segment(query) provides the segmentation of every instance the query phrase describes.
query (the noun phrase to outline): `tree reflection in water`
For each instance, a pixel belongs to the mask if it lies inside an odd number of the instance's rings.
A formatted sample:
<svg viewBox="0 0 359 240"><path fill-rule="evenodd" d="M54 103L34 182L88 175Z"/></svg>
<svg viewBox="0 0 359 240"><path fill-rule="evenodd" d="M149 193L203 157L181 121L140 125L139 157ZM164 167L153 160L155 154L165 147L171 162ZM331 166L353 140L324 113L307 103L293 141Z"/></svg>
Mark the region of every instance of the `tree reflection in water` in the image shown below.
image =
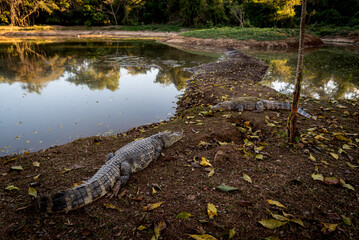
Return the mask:
<svg viewBox="0 0 359 240"><path fill-rule="evenodd" d="M35 92L40 94L42 88L46 87L48 82L57 80L62 76L67 76L66 80L77 85L86 85L90 90L100 89L98 90L107 89L114 91L120 87L120 69L123 68L131 75L145 74L154 69L159 69L156 82L166 85L174 84L178 90L182 90L185 86L185 82L191 76L188 72L184 71L184 67L191 67L200 63L213 61L218 55L211 57L192 54L170 47L149 41L121 41L85 42L65 42L61 43L51 42L20 41L13 43L0 45L0 82L11 84L14 82L21 82L23 88L30 92Z"/></svg>
<svg viewBox="0 0 359 240"><path fill-rule="evenodd" d="M304 60L304 75L302 89L304 95L315 98L325 98L346 99L359 98L359 52L352 49L328 47L324 47L319 49L310 49L306 52ZM250 53L267 63L270 67L264 80L263 84L273 88L278 91L287 94L291 94L294 87L294 83L297 57L295 52L270 52L252 51Z"/></svg>

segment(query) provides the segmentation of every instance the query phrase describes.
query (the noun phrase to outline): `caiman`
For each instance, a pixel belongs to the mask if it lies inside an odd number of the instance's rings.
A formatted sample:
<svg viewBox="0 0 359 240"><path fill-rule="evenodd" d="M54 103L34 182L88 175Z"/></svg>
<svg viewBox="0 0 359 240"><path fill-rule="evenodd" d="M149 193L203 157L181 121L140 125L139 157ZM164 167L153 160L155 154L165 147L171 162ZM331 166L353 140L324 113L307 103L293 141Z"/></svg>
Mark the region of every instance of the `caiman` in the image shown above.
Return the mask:
<svg viewBox="0 0 359 240"><path fill-rule="evenodd" d="M290 110L291 108L291 103L289 102L282 102L267 100L263 100L259 98L255 97L239 97L229 101L221 102L217 104L211 108L213 111L241 111L239 112L246 110L252 111L261 112L264 110ZM301 108L299 107L297 112L302 115L308 118L311 118L311 115L306 112Z"/></svg>
<svg viewBox="0 0 359 240"><path fill-rule="evenodd" d="M182 132L162 132L152 136L132 142L124 146L115 152L115 154L110 153L105 164L88 180L80 185L55 194L52 196L45 196L40 199L39 204L41 210L49 212L59 212L68 211L82 207L100 198L112 190L113 194L117 195L121 187L127 183L132 173L140 171L147 167L148 165L159 157L163 148L169 147L182 138Z"/></svg>

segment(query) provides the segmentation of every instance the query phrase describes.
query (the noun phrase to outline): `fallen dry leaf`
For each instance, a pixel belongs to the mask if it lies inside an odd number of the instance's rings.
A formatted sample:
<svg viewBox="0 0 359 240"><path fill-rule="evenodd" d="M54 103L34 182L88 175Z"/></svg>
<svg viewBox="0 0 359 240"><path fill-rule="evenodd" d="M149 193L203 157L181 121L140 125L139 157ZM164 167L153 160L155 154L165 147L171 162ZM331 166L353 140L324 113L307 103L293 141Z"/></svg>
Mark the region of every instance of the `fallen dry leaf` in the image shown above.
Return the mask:
<svg viewBox="0 0 359 240"><path fill-rule="evenodd" d="M271 229L275 229L282 226L286 224L288 222L282 222L275 219L262 219L262 220L258 222L265 227Z"/></svg>
<svg viewBox="0 0 359 240"><path fill-rule="evenodd" d="M28 194L34 197L35 199L37 196L37 192L35 188L29 187L28 192Z"/></svg>
<svg viewBox="0 0 359 240"><path fill-rule="evenodd" d="M323 181L324 179L323 175L321 174L317 174L313 173L311 176L314 180Z"/></svg>
<svg viewBox="0 0 359 240"><path fill-rule="evenodd" d="M120 212L123 212L124 210L110 203L104 203L106 204L102 204L108 209L111 209L116 210Z"/></svg>
<svg viewBox="0 0 359 240"><path fill-rule="evenodd" d="M144 207L143 210L144 211L151 211L161 206L164 202L157 202L159 203L150 204Z"/></svg>
<svg viewBox="0 0 359 240"><path fill-rule="evenodd" d="M161 231L163 231L166 227L166 223L164 222L166 221L160 220L154 223L154 234L151 239L152 240L158 240L160 236Z"/></svg>
<svg viewBox="0 0 359 240"><path fill-rule="evenodd" d="M200 165L203 166L213 167L211 163L209 163L209 161L204 157L202 157L201 160Z"/></svg>
<svg viewBox="0 0 359 240"><path fill-rule="evenodd" d="M190 213L186 212L183 212L179 213L176 217L176 218L181 219L187 219L192 216Z"/></svg>
<svg viewBox="0 0 359 240"><path fill-rule="evenodd" d="M14 186L15 185L8 185L5 189L9 191L16 190L21 190L19 188Z"/></svg>
<svg viewBox="0 0 359 240"><path fill-rule="evenodd" d="M188 235L194 239L199 240L217 240L216 238L212 236L207 234L199 235L194 234L192 235Z"/></svg>
<svg viewBox="0 0 359 240"><path fill-rule="evenodd" d="M217 216L217 210L215 206L213 204L209 203L208 202L207 208L207 212L210 219L211 219L215 216Z"/></svg>
<svg viewBox="0 0 359 240"><path fill-rule="evenodd" d="M321 231L324 233L327 233L335 231L338 225L338 224L322 223L321 222L322 227Z"/></svg>
<svg viewBox="0 0 359 240"><path fill-rule="evenodd" d="M250 183L252 183L252 179L249 177L250 176L244 173L242 178L246 181Z"/></svg>
<svg viewBox="0 0 359 240"><path fill-rule="evenodd" d="M284 205L277 201L273 200L266 200L269 204L274 205L275 205L282 208L286 208Z"/></svg>

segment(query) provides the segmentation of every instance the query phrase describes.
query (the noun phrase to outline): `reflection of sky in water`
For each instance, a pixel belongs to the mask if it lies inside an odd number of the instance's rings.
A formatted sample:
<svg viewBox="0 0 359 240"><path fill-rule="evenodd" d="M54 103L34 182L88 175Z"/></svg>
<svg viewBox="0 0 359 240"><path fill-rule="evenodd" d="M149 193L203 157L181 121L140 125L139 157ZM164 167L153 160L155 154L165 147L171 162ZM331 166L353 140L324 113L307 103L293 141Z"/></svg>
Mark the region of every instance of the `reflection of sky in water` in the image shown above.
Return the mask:
<svg viewBox="0 0 359 240"><path fill-rule="evenodd" d="M158 44L145 44L134 42L121 47L122 43L108 47L102 45L89 48L87 43L80 43L81 48L76 45L72 46L53 45L48 48L40 49L39 52L50 51L41 58L29 58L27 62L21 63L19 59L13 59L7 52L5 48L0 45L0 56L12 61L12 65L0 58L0 109L1 113L0 122L0 156L15 152L21 153L25 148L34 151L56 145L64 144L80 137L94 136L98 134L107 135L127 130L133 127L167 119L174 115L177 98L183 91L184 83L191 75L182 69L206 62L215 61L217 56L211 57L196 55ZM26 75L28 68L32 74L31 65L40 70L38 74Z"/></svg>
<svg viewBox="0 0 359 240"><path fill-rule="evenodd" d="M91 90L85 85L77 86L66 81L69 74L65 73L62 77L55 81L49 82L47 87L43 89L41 95L34 93L24 93L19 83L15 83L10 86L6 84L0 84L0 90L1 98L7 101L0 101L0 109L2 109L2 115L0 123L2 145L12 147L10 151L19 151L36 147L44 148L54 144L63 144L74 138L95 135L113 130L113 132L124 131L132 127L165 119L173 115L176 97L180 93L173 84L166 86L153 83L159 70L153 69L145 74L129 75L126 69L120 69L121 77L120 87L115 91L105 90Z"/></svg>

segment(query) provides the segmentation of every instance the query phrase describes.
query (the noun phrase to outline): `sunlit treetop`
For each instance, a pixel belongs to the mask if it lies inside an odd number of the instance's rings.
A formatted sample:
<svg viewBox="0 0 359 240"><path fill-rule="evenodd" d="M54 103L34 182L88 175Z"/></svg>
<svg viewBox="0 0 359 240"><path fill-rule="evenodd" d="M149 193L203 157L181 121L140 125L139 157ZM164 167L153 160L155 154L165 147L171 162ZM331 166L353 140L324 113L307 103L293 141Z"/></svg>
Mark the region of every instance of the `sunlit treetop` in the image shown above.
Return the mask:
<svg viewBox="0 0 359 240"><path fill-rule="evenodd" d="M274 20L279 20L293 17L295 14L295 6L297 6L301 5L301 0L252 0L256 3L265 3L270 5L276 9L276 12L274 16L273 15Z"/></svg>

